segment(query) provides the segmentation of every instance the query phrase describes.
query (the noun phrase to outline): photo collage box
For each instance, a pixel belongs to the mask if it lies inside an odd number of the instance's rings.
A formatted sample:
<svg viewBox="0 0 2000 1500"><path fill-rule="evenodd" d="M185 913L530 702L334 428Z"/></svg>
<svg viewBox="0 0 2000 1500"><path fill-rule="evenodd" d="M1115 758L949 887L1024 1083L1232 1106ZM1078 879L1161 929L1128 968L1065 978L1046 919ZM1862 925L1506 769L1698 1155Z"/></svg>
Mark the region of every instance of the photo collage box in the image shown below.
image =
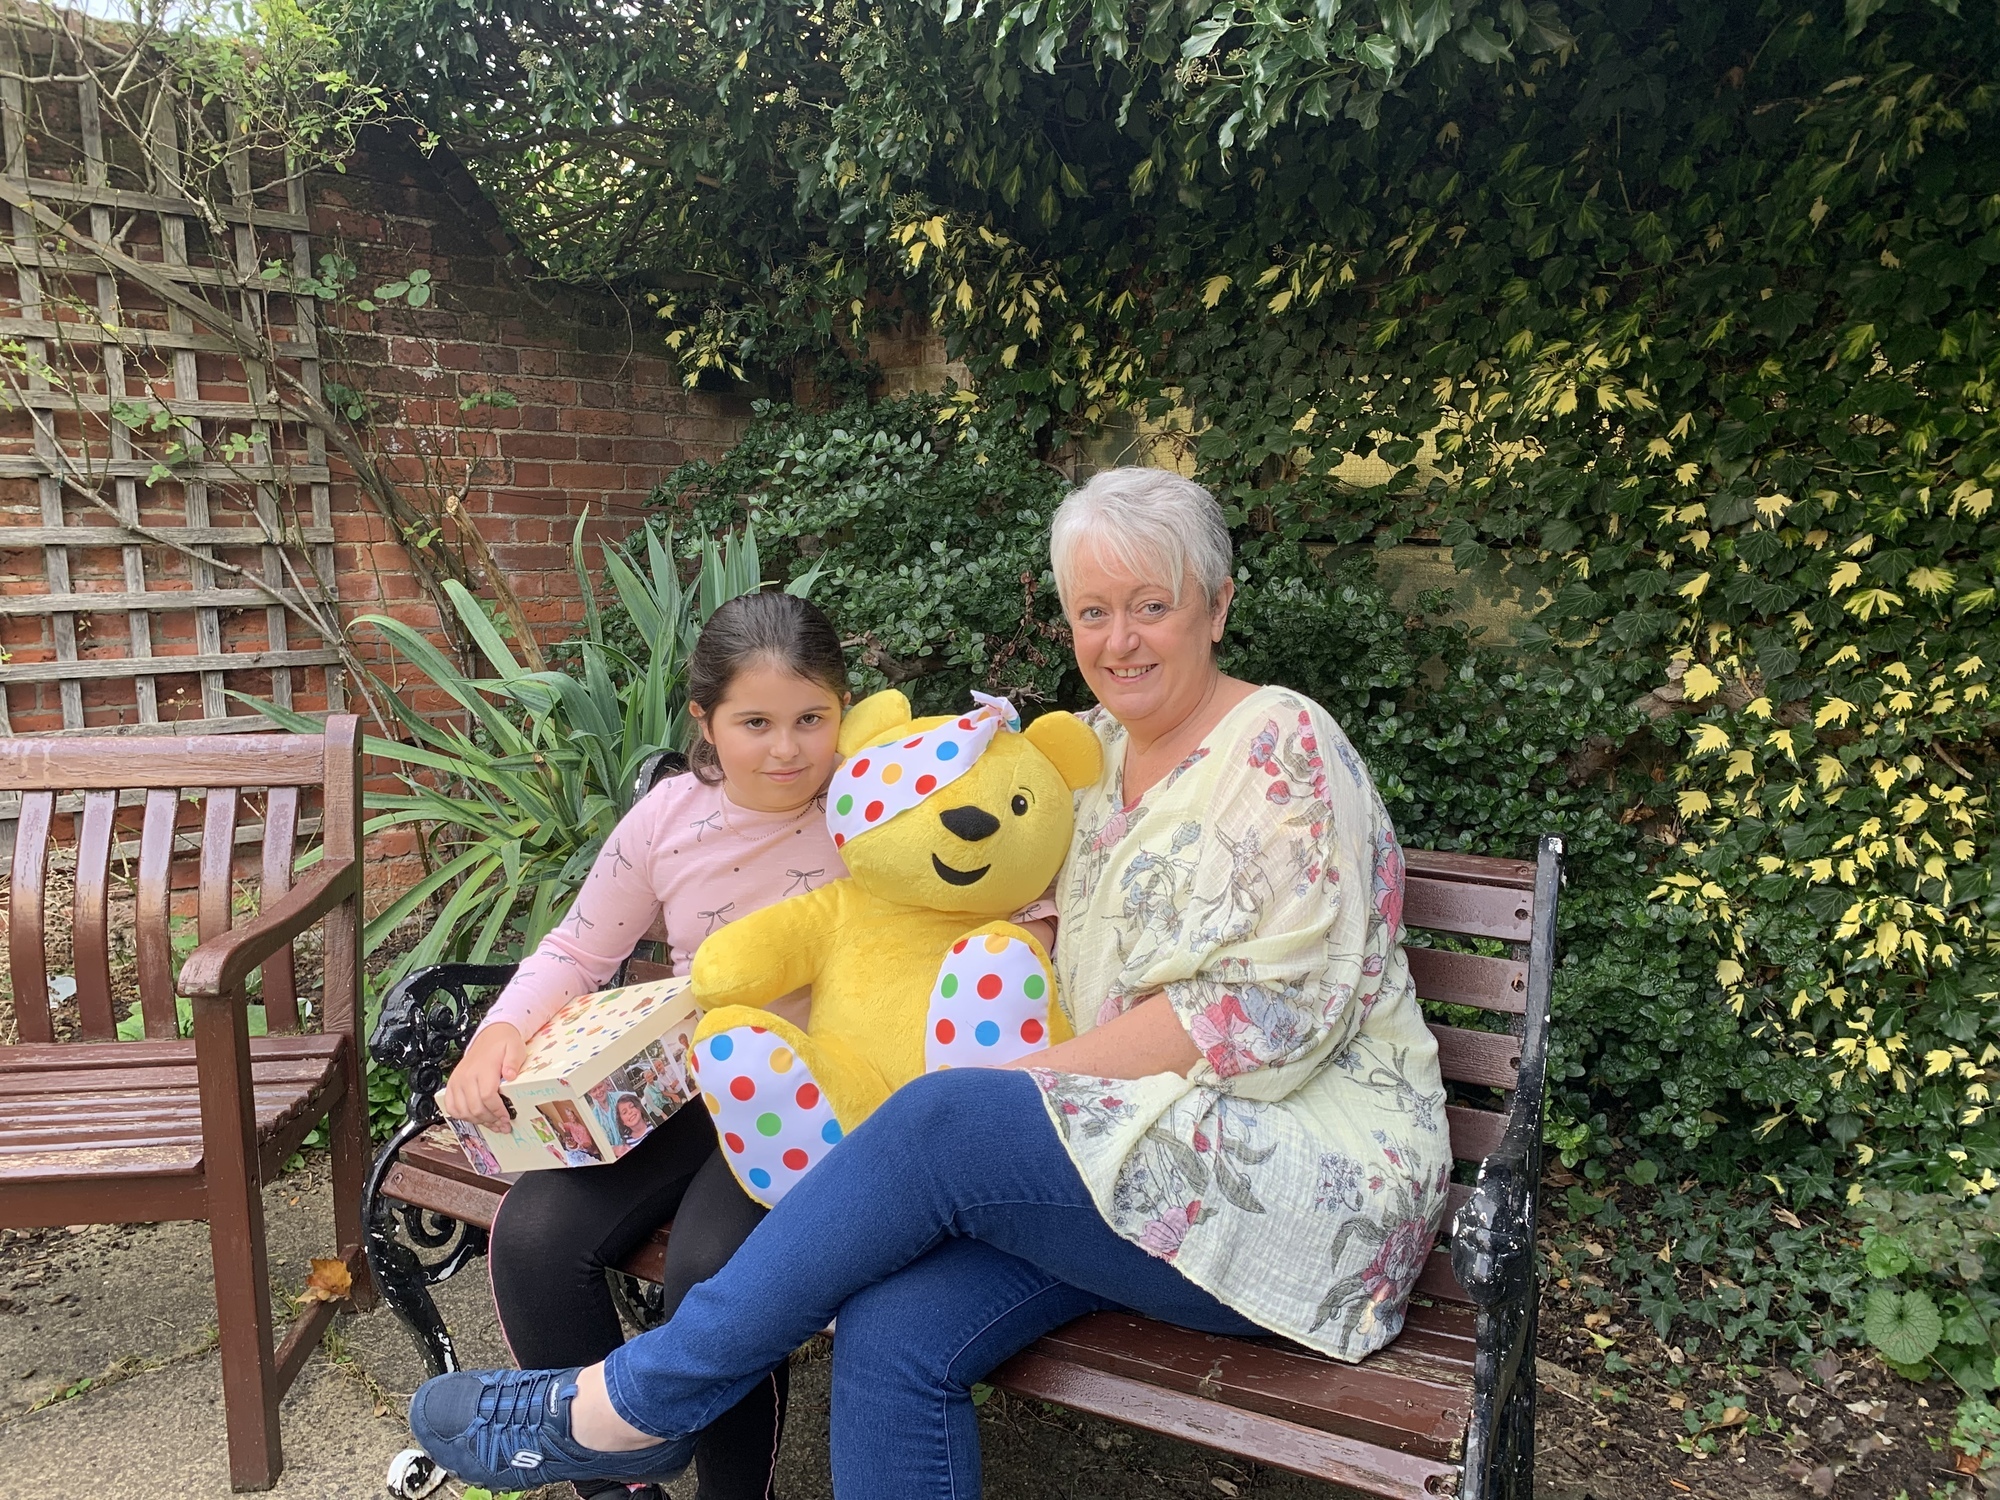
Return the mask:
<svg viewBox="0 0 2000 1500"><path fill-rule="evenodd" d="M495 1176L554 1167L599 1164L622 1156L698 1092L690 1057L692 1032L701 1018L683 977L581 995L564 1006L529 1042L521 1073L501 1086L514 1123L511 1134L446 1117L469 1161L481 1173Z"/></svg>

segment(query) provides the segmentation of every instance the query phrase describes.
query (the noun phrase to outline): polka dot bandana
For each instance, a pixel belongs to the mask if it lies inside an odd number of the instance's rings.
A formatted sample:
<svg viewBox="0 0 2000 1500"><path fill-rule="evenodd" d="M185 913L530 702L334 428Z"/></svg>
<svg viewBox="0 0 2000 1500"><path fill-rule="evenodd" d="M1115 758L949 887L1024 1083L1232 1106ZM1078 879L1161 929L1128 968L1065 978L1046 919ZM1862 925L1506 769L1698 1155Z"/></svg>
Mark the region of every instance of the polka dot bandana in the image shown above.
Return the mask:
<svg viewBox="0 0 2000 1500"><path fill-rule="evenodd" d="M827 791L827 822L836 847L923 802L936 790L963 776L1000 730L1019 732L1020 720L1008 700L974 692L979 706L968 714L907 739L864 749L849 759L835 772Z"/></svg>

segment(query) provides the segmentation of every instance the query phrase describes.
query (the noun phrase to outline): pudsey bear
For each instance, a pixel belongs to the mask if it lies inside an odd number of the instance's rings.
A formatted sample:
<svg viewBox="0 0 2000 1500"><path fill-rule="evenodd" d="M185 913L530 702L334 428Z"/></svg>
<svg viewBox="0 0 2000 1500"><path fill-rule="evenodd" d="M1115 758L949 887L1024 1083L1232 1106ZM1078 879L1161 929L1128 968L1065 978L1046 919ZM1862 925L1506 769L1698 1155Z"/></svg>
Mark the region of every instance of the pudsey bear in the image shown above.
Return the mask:
<svg viewBox="0 0 2000 1500"><path fill-rule="evenodd" d="M913 720L906 697L891 689L857 704L841 727L843 762L827 789L827 816L849 876L736 920L705 939L693 957L691 989L706 1014L694 1033L694 1064L729 1163L750 1197L770 1206L895 1089L922 1073L946 1067L1000 1064L1070 1037L1047 954L1031 933L1004 919L1035 902L1054 880L1069 849L1074 791L1097 780L1102 758L1097 737L1068 712L1044 714L1024 730L1007 700L983 696L969 715ZM809 1026L803 1031L761 1008L805 985L813 991Z"/></svg>

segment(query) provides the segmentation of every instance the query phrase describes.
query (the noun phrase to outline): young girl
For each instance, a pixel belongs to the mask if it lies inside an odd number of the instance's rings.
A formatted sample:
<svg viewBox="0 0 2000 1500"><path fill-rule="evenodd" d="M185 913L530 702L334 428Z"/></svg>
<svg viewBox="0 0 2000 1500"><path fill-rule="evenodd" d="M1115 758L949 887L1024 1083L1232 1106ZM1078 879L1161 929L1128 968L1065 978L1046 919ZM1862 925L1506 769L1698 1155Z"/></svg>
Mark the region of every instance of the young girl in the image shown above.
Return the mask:
<svg viewBox="0 0 2000 1500"><path fill-rule="evenodd" d="M673 777L644 797L612 832L567 916L524 963L492 1008L446 1087L447 1114L507 1128L500 1083L519 1072L529 1038L570 998L606 987L637 942L663 913L674 971L685 975L700 940L731 919L846 874L826 828L823 791L839 759L835 741L848 687L838 636L818 608L783 593L758 593L723 604L707 622L688 665L690 711L700 725L690 774ZM604 1276L670 1218L674 1223L663 1277L669 1315L689 1288L718 1271L766 1212L744 1194L718 1153L708 1110L683 1107L612 1164L526 1174L506 1195L491 1232L489 1268L497 1311L512 1354L526 1368L592 1364L623 1343L622 1329ZM782 1366L704 1432L696 1451L700 1500L768 1500L788 1389ZM578 1488L584 1498L626 1494L624 1485ZM803 997L773 1007L803 1025ZM647 1486L632 1500L662 1500Z"/></svg>

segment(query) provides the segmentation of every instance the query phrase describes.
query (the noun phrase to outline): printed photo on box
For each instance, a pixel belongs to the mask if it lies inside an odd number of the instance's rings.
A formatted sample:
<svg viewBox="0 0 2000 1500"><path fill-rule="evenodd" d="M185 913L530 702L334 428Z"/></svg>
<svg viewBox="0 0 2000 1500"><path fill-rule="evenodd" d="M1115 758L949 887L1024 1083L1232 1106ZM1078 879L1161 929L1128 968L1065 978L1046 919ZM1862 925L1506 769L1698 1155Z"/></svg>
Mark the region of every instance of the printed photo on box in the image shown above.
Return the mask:
<svg viewBox="0 0 2000 1500"><path fill-rule="evenodd" d="M603 1160L589 1128L576 1104L569 1100L553 1100L537 1106L537 1110L553 1127L568 1164L576 1165Z"/></svg>

